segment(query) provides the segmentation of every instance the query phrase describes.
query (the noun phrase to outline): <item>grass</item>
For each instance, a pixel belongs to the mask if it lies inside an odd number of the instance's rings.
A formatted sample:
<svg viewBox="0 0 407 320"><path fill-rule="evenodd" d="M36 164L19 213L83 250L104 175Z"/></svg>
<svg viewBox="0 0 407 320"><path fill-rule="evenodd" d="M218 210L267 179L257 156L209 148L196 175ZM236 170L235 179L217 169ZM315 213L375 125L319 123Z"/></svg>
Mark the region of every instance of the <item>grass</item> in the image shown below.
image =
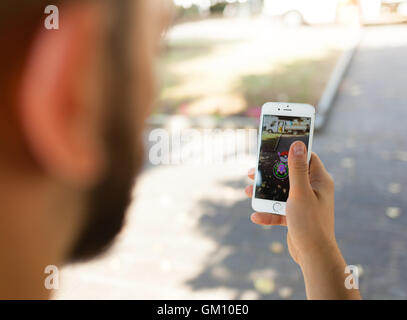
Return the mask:
<svg viewBox="0 0 407 320"><path fill-rule="evenodd" d="M332 70L339 56L339 52L331 52L322 58L316 59L303 59L281 65L274 72L263 74L255 74L243 76L236 87L236 91L243 93L249 106L259 106L268 101L273 101L296 102L307 103L316 106Z"/></svg>
<svg viewBox="0 0 407 320"><path fill-rule="evenodd" d="M315 59L303 59L288 63L282 64L274 71L263 74L254 74L244 75L236 79L234 88L228 93L232 95L242 95L246 103L246 108L257 107L268 101L276 101L308 103L312 105L317 106L320 97L329 78L331 72L339 56L339 52L333 51L321 58ZM175 73L169 72L163 74L163 87L158 104L158 109L162 112L166 112L173 113L178 111L180 106L187 105L200 98L198 95L189 95L186 91L184 95L173 97L167 93L173 89L182 85L182 78L177 77ZM169 64L174 63L179 59L184 61L202 54L202 52L191 50L184 52L178 48L177 52L172 52L167 59ZM202 87L202 92L206 92L205 87Z"/></svg>
<svg viewBox="0 0 407 320"><path fill-rule="evenodd" d="M163 53L162 59L164 59L166 64L173 64L185 61L186 60L197 58L197 57L209 55L214 47L214 42L200 40L196 40L192 41L182 40L184 41L175 41L168 43Z"/></svg>
<svg viewBox="0 0 407 320"><path fill-rule="evenodd" d="M272 139L276 139L282 135L278 133L274 133L264 132L262 134L262 141L270 140Z"/></svg>
<svg viewBox="0 0 407 320"><path fill-rule="evenodd" d="M209 22L188 25L187 31L188 36L168 39L164 54L160 57L158 73L161 84L160 94L156 104L155 113L162 113L194 115L200 114L226 116L234 114L245 114L248 109L259 106L268 101L280 101L309 103L316 106L337 60L342 50L326 42L330 37L324 34L325 40L319 38L322 31L309 28L294 32L288 31L273 38L275 42L270 41L270 35L258 29L258 34L248 36L241 35L243 29L252 24L244 24L234 21L207 21ZM209 30L217 30L213 23L218 24L220 30L231 32L236 36L224 39ZM190 37L196 31L196 37Z"/></svg>

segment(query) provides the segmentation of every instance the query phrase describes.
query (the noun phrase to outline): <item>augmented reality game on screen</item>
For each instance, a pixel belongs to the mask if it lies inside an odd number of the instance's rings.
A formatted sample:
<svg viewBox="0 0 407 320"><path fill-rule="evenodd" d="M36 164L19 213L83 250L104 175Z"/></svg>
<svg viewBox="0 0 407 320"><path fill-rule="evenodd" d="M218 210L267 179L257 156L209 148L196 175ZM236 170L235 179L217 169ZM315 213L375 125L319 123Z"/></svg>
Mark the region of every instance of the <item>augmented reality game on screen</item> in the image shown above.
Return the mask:
<svg viewBox="0 0 407 320"><path fill-rule="evenodd" d="M262 126L261 141L258 171L257 176L255 198L287 202L289 188L288 169L288 154L291 144L296 141L303 141L308 148L311 118L305 117L300 117L264 115Z"/></svg>

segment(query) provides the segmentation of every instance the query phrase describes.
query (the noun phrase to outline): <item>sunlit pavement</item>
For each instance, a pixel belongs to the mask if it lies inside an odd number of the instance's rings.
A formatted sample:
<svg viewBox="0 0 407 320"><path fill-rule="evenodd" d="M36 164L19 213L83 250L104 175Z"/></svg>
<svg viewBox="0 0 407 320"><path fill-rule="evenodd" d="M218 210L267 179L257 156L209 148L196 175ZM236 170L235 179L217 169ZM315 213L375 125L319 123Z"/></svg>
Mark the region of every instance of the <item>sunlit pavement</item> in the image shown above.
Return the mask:
<svg viewBox="0 0 407 320"><path fill-rule="evenodd" d="M254 158L250 157L243 161L233 161L215 166L198 167L191 165L148 167L139 180L135 192L135 201L130 209L127 226L112 251L103 258L87 264L68 267L62 272L61 287L56 293L56 298L200 299L228 299L232 298L271 299L305 298L304 286L299 268L288 256L285 240L285 229L281 227L265 228L253 225L249 220L250 204L244 194L244 187L248 182L246 175L247 169L254 164ZM336 180L336 231L339 244L348 263L361 266L360 287L364 298L407 298L407 200L405 196L407 188L407 89L407 25L367 28L364 38L345 79L325 130L315 136L314 148Z"/></svg>

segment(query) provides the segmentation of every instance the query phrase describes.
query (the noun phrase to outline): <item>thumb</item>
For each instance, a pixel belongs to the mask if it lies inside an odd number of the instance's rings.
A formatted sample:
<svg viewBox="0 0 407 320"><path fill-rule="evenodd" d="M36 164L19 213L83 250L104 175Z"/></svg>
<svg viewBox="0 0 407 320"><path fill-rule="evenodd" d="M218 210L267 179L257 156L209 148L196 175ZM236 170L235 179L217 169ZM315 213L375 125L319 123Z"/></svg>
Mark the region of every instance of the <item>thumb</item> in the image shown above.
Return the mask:
<svg viewBox="0 0 407 320"><path fill-rule="evenodd" d="M290 195L300 195L307 192L311 189L310 185L309 176L308 164L307 159L307 151L306 147L304 143L300 141L296 141L290 147L288 160L289 174L290 191Z"/></svg>

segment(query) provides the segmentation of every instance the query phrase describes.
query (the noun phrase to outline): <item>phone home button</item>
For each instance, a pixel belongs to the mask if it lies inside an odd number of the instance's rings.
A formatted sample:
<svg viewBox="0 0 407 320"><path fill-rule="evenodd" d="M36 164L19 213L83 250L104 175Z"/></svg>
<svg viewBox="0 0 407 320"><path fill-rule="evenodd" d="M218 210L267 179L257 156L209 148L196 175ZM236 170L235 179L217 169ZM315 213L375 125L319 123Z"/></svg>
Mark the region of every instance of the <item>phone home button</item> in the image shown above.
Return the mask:
<svg viewBox="0 0 407 320"><path fill-rule="evenodd" d="M273 210L277 213L279 213L281 208L281 204L277 202L273 204Z"/></svg>

